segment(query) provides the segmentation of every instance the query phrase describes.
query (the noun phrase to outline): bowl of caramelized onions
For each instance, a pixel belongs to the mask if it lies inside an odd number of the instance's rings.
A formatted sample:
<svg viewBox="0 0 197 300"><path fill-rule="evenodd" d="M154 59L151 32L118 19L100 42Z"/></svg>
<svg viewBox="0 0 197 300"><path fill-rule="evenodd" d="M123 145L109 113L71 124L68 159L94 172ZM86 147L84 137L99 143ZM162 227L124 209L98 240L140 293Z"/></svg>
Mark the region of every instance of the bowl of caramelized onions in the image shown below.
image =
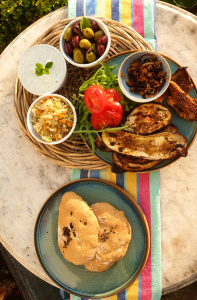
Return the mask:
<svg viewBox="0 0 197 300"><path fill-rule="evenodd" d="M133 53L126 58L122 63L120 67L118 75L118 79L119 85L122 91L127 98L133 101L143 103L149 102L155 100L161 96L165 92L169 85L171 76L171 71L168 63L164 57L160 54L154 51L144 50L146 51L138 51Z"/></svg>

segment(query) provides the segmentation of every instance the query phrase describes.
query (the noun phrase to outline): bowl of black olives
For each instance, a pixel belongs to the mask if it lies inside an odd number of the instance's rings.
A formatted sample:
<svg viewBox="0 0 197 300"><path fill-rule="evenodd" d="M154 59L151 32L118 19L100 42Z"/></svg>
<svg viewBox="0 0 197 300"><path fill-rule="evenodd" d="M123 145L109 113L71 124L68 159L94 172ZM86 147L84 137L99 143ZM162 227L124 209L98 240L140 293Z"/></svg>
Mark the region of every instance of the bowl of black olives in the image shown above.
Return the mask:
<svg viewBox="0 0 197 300"><path fill-rule="evenodd" d="M111 39L109 31L106 25L102 21L98 19L93 17L88 16L86 17L80 17L73 20L65 27L61 34L60 39L60 49L65 59L70 63L78 67L85 68L92 68L99 64L99 61L103 61L106 57L110 49Z"/></svg>

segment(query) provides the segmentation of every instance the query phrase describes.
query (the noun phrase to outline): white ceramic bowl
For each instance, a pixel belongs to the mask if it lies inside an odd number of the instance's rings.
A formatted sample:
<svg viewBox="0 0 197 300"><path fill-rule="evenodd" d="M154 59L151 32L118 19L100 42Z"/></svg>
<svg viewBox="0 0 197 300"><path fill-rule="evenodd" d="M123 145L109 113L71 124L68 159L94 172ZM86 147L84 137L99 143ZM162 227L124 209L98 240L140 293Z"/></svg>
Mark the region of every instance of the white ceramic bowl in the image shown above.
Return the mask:
<svg viewBox="0 0 197 300"><path fill-rule="evenodd" d="M28 49L23 55L19 63L18 72L19 78L24 88L29 92L35 95L43 95L47 93L54 93L60 89L65 84L67 75L67 69L66 62L61 53L58 49L50 45L46 44L39 44L41 45L36 45ZM47 75L44 74L38 77L35 73L36 64L40 63L44 68L47 62L53 62L52 66L49 70L49 74Z"/></svg>
<svg viewBox="0 0 197 300"><path fill-rule="evenodd" d="M76 126L77 122L77 115L74 107L70 101L66 98L61 95L57 94L49 94L41 96L34 101L29 108L27 115L27 124L29 131L34 138L38 141L45 144L52 145L58 144L63 142L69 138L73 132ZM63 138L59 140L55 141L48 142L42 139L43 138L39 135L38 135L33 126L32 121L32 108L35 103L40 102L40 101L45 99L49 97L55 97L59 98L63 101L69 104L73 112L74 116L74 122L72 127L68 134Z"/></svg>
<svg viewBox="0 0 197 300"><path fill-rule="evenodd" d="M91 63L81 64L77 63L73 60L71 56L68 55L65 51L65 41L63 37L65 32L67 28L71 27L74 23L79 22L81 19L81 17L79 17L71 21L64 29L60 37L60 49L62 53L62 54L67 61L73 65L82 68L92 68L99 64L99 61L103 61L106 57L109 51L111 43L111 39L109 31L106 25L100 20L96 18L88 16L85 16L87 19L95 21L98 25L104 32L108 39L105 51L102 56L101 56L95 61Z"/></svg>
<svg viewBox="0 0 197 300"><path fill-rule="evenodd" d="M126 58L122 63L119 69L118 76L118 82L121 89L124 95L129 99L136 102L143 103L151 102L151 101L155 100L159 97L165 92L169 85L171 76L171 71L168 63L163 56L154 51L150 51L146 50L148 51L138 51L133 53ZM160 91L155 95L153 97L149 97L145 99L140 95L135 93L132 93L129 89L131 88L127 85L126 81L128 78L128 68L130 67L130 63L137 59L138 59L143 56L143 59L147 53L147 57L151 55L151 54L155 54L157 56L157 60L161 62L162 62L163 72L166 72L167 76L167 79L166 79L164 84ZM125 78L121 75L124 74Z"/></svg>

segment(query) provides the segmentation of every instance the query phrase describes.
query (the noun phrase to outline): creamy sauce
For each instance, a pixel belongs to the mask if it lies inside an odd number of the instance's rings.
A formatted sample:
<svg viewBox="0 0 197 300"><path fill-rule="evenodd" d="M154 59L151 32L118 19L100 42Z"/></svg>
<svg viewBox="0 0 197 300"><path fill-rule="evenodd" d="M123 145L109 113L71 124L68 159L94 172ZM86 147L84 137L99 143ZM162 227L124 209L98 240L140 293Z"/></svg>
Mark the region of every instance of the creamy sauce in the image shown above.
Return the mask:
<svg viewBox="0 0 197 300"><path fill-rule="evenodd" d="M32 47L26 51L20 61L18 71L20 80L25 89L31 93L37 95L43 95L49 93L53 93L57 91L65 83L67 70L66 64L65 60L59 50L54 47L49 45L44 44L42 45L37 45ZM49 74L47 75L44 74L38 77L35 73L36 63L40 63L44 66L49 62L53 62L53 65L51 69L49 69Z"/></svg>

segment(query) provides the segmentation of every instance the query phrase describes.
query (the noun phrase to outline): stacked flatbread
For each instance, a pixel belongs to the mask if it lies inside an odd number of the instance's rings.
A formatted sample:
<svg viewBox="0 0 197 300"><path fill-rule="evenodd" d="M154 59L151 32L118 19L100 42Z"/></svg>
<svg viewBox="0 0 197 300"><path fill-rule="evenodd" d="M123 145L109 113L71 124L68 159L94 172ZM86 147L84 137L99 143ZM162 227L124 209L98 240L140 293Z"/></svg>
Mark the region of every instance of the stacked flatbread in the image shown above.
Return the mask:
<svg viewBox="0 0 197 300"><path fill-rule="evenodd" d="M125 216L123 211L119 211L110 204L105 202L95 203L91 207L79 196L73 192L68 192L63 195L59 209L58 228L58 244L62 254L66 260L76 265L85 265L89 271L97 272L101 272L111 267L114 263L122 258L126 254L132 235L131 227Z"/></svg>

